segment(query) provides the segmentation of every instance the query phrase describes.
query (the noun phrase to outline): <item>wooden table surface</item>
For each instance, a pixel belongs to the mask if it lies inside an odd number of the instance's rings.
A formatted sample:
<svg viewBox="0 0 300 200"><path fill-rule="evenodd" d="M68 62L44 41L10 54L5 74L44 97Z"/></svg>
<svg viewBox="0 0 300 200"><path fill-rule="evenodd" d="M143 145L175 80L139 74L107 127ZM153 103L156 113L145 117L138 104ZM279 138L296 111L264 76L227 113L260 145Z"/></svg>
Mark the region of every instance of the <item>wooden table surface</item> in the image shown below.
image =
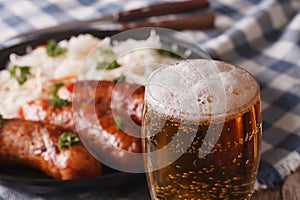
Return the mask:
<svg viewBox="0 0 300 200"><path fill-rule="evenodd" d="M261 190L257 192L254 193L252 200L300 200L300 167L297 171L287 177L281 186L277 186L272 190Z"/></svg>

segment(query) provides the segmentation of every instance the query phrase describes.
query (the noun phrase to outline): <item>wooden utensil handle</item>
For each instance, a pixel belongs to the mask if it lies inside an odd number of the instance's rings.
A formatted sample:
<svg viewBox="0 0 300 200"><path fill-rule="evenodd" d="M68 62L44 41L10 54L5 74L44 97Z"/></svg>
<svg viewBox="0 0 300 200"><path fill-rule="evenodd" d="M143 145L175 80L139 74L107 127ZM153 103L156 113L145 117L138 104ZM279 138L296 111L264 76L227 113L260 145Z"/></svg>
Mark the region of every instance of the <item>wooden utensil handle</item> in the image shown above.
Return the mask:
<svg viewBox="0 0 300 200"><path fill-rule="evenodd" d="M214 27L214 15L211 13L207 13L209 14L204 14L186 17L176 19L172 20L168 20L155 22L144 21L140 22L122 23L121 26L121 30L126 30L135 28L148 27L160 27L172 29L176 30L199 29L211 28Z"/></svg>
<svg viewBox="0 0 300 200"><path fill-rule="evenodd" d="M179 13L193 10L201 8L206 8L209 6L209 2L206 0L188 0L190 1L173 2L163 3L159 4L151 5L147 7L137 9L126 11L122 11L117 13L113 16L115 21L123 22L126 21L135 20L148 17L154 16L158 16L162 15Z"/></svg>

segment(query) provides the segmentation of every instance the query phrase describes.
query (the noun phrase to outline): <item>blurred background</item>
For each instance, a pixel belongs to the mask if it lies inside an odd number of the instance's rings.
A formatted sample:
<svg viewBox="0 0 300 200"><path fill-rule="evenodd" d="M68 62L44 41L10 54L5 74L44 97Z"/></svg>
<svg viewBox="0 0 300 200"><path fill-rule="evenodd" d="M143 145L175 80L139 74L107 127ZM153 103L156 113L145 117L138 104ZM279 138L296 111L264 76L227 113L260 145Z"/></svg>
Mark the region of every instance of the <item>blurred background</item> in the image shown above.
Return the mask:
<svg viewBox="0 0 300 200"><path fill-rule="evenodd" d="M183 33L197 41L213 58L226 61L243 67L255 76L261 87L263 127L263 138L261 159L256 188L264 191L256 192L253 199L300 199L297 192L300 188L300 172L294 173L300 165L300 33L300 0L210 0L209 5L178 14L171 14L167 16L142 19L138 14L135 19L142 21L147 20L153 22L164 20L168 21L164 27L169 28L170 20L186 18L185 23L170 28L178 28ZM120 31L120 23L112 20L96 21L94 19L110 16L117 12L146 7L151 5L175 1L149 0L129 0L125 1L109 0L50 0L38 1L14 0L8 1L0 0L0 51L20 43L38 37L42 34L54 33L60 30L66 31L81 28L88 29L92 27L102 31L113 30ZM12 187L0 186L0 199L63 199L67 198L78 199L145 199L149 198L146 184L138 184L135 189L116 191L104 191L91 192L54 195L56 194L40 196L17 190ZM208 18L197 18L194 22L195 16L210 15ZM161 26L154 23L149 25ZM170 12L166 6L166 12ZM192 28L188 24L193 24ZM92 19L93 23L89 23Z"/></svg>

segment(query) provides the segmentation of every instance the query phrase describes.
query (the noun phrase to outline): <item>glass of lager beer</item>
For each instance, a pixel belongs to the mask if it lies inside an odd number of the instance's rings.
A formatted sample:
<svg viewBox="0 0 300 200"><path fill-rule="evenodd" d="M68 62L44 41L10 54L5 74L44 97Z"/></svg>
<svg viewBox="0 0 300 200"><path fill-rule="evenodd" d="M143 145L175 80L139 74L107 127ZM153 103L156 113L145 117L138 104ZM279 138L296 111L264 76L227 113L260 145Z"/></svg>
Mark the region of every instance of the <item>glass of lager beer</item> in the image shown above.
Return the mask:
<svg viewBox="0 0 300 200"><path fill-rule="evenodd" d="M247 71L231 64L219 61L196 59L183 61L161 68L152 73L147 82L142 127L143 137L142 141L146 174L150 192L152 199L244 199L251 199L257 172L260 154L261 138L261 127L260 92L258 83Z"/></svg>

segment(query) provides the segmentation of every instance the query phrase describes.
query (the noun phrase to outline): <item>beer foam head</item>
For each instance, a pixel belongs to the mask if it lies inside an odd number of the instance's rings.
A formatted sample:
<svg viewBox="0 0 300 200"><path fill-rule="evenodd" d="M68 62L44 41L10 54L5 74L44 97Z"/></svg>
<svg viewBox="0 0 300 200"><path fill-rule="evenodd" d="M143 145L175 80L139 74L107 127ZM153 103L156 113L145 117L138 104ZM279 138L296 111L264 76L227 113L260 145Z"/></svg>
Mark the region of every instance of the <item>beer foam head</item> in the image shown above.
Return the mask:
<svg viewBox="0 0 300 200"><path fill-rule="evenodd" d="M150 76L146 88L146 99L147 103L152 105L151 108L155 108L159 113L181 119L191 120L208 119L227 116L237 113L246 108L249 104L257 95L258 89L258 85L254 78L249 73L242 69L228 63L217 61L198 59L196 60L188 60L179 62L159 69Z"/></svg>

